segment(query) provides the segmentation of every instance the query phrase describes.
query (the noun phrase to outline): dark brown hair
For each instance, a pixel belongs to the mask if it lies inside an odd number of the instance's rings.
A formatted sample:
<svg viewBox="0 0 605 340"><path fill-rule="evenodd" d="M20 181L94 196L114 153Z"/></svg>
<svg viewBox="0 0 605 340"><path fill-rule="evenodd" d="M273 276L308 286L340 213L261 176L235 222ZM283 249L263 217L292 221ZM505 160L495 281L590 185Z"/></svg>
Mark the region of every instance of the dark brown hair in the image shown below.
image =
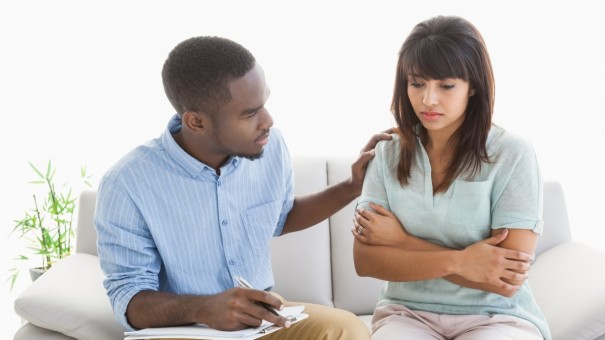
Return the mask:
<svg viewBox="0 0 605 340"><path fill-rule="evenodd" d="M458 78L468 82L474 93L469 99L462 124L449 140L453 147L453 155L447 167L443 182L434 188L434 192L445 191L456 177L466 170L470 170L472 175L479 170L482 162L490 162L485 145L491 125L495 94L495 83L490 59L483 39L476 27L463 18L452 16L437 16L417 24L404 42L399 53L393 99L391 108L401 136L401 143L397 175L398 179L402 185L407 185L411 172L411 168L415 159L416 145L415 139L419 138L424 142L427 138L427 132L420 122L415 113L407 93L408 76L416 76L421 78L438 80L450 78Z"/></svg>

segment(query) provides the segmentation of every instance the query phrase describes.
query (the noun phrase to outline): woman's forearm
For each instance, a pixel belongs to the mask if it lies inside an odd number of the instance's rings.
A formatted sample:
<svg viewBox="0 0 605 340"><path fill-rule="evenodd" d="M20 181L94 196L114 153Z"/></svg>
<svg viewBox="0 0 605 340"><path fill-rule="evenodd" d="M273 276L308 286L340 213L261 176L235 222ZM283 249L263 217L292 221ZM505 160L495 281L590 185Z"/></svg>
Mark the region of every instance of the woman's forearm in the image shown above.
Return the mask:
<svg viewBox="0 0 605 340"><path fill-rule="evenodd" d="M526 272L529 268L527 261L528 255L517 251L497 247L493 244L499 242L507 236L503 234L475 244L463 250L454 250L408 235L405 242L396 246L376 246L363 243L356 239L354 246L354 257L356 269L360 276L369 276L391 281L415 281L438 278L442 278L454 283L468 288L477 289L509 297L514 295L526 277Z"/></svg>
<svg viewBox="0 0 605 340"><path fill-rule="evenodd" d="M524 280L505 280L514 286L503 286L501 287L489 284L478 282L468 280L461 276L456 274L453 274L442 277L451 282L467 288L476 289L502 295L508 297L512 297L518 289L515 288L523 284ZM439 251L452 250L452 249L432 243L408 234L406 237L406 242L400 246L404 248L404 249L422 251Z"/></svg>
<svg viewBox="0 0 605 340"><path fill-rule="evenodd" d="M455 251L421 251L385 246L372 246L355 240L354 247L354 260L357 273L361 276L368 276L390 281L397 281L404 282L425 280L443 277L454 274L456 265L452 253ZM421 266L417 265L422 262Z"/></svg>

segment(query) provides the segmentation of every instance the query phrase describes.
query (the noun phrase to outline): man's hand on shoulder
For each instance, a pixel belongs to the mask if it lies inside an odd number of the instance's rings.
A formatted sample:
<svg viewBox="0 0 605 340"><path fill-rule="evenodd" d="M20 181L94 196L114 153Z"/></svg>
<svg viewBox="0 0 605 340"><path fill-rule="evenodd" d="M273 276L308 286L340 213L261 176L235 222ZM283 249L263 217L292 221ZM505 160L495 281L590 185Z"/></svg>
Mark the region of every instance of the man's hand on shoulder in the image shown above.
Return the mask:
<svg viewBox="0 0 605 340"><path fill-rule="evenodd" d="M351 166L352 170L351 184L358 194L359 195L361 191L366 170L369 162L374 156L374 149L378 142L384 140L388 140L392 139L391 134L396 132L398 128L390 128L374 135L372 137L361 151L358 158Z"/></svg>

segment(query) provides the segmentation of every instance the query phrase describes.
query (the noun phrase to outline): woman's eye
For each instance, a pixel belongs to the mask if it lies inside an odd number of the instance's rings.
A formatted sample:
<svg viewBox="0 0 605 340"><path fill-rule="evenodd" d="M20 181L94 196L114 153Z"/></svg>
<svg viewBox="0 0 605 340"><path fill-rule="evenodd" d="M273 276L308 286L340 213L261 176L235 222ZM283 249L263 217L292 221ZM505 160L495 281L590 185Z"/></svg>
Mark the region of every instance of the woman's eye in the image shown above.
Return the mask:
<svg viewBox="0 0 605 340"><path fill-rule="evenodd" d="M411 82L408 84L412 87L416 88L420 88L422 85L421 83L415 82Z"/></svg>
<svg viewBox="0 0 605 340"><path fill-rule="evenodd" d="M442 85L442 89L443 88L447 90L454 88L456 86L453 84L444 84L446 85Z"/></svg>

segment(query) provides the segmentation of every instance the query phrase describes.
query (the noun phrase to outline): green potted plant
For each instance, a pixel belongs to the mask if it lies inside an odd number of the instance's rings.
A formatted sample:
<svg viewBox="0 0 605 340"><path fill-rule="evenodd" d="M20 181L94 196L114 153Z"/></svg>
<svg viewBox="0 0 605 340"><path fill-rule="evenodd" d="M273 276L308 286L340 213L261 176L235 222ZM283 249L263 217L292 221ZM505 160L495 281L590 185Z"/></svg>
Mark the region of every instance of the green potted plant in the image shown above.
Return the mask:
<svg viewBox="0 0 605 340"><path fill-rule="evenodd" d="M28 247L33 254L40 257L40 264L29 270L32 280L36 279L52 266L55 262L71 254L73 250L75 235L72 224L77 198L73 193L73 188L67 183L60 187L56 187L55 180L56 169L49 160L45 172L40 171L37 167L29 163L37 178L30 183L44 186L44 194L40 196L33 194L33 207L25 211L24 216L16 221L10 235L17 234L19 238L27 239ZM90 187L89 177L84 166L80 170L80 183ZM12 289L20 272L18 268L12 268L8 280ZM29 256L20 253L16 260L29 260Z"/></svg>

